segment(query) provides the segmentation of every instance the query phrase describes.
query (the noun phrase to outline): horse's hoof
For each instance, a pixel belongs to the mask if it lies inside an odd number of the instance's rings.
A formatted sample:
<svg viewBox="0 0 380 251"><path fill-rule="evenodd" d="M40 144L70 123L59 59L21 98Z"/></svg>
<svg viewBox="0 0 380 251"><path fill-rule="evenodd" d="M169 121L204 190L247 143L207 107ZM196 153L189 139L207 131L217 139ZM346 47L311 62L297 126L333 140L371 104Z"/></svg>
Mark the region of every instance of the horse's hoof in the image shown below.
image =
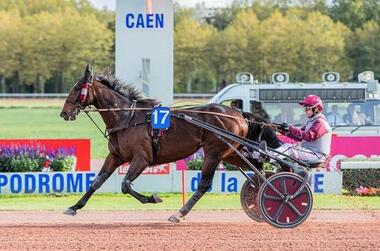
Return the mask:
<svg viewBox="0 0 380 251"><path fill-rule="evenodd" d="M168 221L175 223L179 223L181 220L181 218L185 217L180 213L178 211L177 213L173 215L168 218Z"/></svg>
<svg viewBox="0 0 380 251"><path fill-rule="evenodd" d="M67 208L64 212L65 215L75 216L76 215L76 211L70 208Z"/></svg>
<svg viewBox="0 0 380 251"><path fill-rule="evenodd" d="M161 199L155 194L153 194L152 197L153 202L155 203L159 203L163 202L162 199Z"/></svg>
<svg viewBox="0 0 380 251"><path fill-rule="evenodd" d="M179 217L178 219L176 215L173 215L169 217L168 220L170 222L175 223L179 223L180 221Z"/></svg>

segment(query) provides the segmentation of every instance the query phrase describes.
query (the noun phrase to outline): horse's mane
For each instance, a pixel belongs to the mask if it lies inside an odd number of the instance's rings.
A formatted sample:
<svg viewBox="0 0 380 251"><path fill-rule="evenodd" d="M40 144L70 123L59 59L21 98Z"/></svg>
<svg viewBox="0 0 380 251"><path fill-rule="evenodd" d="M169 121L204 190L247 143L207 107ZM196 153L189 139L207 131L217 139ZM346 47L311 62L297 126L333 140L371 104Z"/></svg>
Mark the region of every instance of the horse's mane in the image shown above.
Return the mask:
<svg viewBox="0 0 380 251"><path fill-rule="evenodd" d="M116 92L132 101L134 101L146 103L153 105L159 104L160 102L158 100L154 99L149 99L144 96L138 89L130 84L127 84L114 76L115 75L107 72L105 72L101 74L96 76L95 79L99 82L109 87Z"/></svg>

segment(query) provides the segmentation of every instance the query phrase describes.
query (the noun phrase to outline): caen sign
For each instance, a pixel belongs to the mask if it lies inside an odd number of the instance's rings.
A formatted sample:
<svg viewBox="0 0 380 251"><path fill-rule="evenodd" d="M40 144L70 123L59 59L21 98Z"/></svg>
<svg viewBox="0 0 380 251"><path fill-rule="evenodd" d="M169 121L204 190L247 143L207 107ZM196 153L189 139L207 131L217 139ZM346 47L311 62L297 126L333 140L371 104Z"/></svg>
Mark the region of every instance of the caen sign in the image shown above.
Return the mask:
<svg viewBox="0 0 380 251"><path fill-rule="evenodd" d="M145 14L139 13L141 14L127 13L125 17L125 24L128 29L139 28L164 28L164 14L162 13L143 13Z"/></svg>

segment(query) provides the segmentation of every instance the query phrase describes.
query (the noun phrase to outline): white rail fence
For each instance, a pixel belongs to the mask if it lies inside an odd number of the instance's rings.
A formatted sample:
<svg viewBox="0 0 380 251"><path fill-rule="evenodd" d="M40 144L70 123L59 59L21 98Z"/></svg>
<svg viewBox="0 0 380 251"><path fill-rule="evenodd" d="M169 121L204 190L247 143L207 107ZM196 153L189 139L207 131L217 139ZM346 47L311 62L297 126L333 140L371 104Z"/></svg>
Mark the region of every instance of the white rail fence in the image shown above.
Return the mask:
<svg viewBox="0 0 380 251"><path fill-rule="evenodd" d="M0 93L0 99L50 99L54 98L58 99L62 99L67 97L67 93ZM175 93L174 95L174 99L208 99L212 98L215 94L216 93Z"/></svg>

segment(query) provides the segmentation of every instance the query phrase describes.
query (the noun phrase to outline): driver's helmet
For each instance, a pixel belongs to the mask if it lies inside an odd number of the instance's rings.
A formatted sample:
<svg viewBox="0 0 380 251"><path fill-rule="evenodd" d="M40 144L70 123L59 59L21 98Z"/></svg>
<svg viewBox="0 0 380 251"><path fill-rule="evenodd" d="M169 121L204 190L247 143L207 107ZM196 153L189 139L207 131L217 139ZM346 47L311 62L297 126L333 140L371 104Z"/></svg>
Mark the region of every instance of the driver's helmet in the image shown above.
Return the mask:
<svg viewBox="0 0 380 251"><path fill-rule="evenodd" d="M305 107L311 108L315 108L319 111L317 112L322 112L323 110L323 103L320 97L316 95L307 95L303 100L299 102L299 104Z"/></svg>

